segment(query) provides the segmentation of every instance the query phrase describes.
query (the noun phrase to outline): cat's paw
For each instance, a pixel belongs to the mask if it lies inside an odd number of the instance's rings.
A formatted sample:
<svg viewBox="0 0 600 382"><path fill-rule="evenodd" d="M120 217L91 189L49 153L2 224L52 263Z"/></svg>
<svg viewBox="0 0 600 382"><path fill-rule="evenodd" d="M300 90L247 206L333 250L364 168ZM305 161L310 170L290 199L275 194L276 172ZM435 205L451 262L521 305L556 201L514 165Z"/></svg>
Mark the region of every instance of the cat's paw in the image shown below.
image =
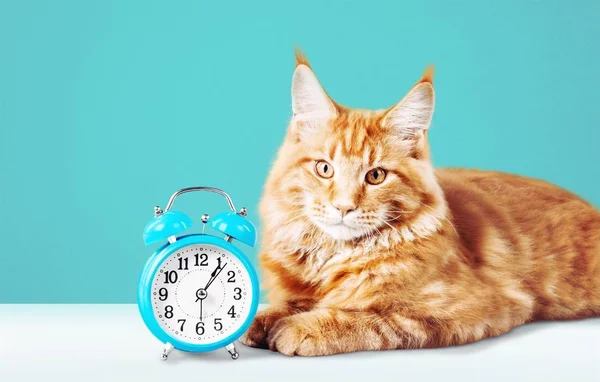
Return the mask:
<svg viewBox="0 0 600 382"><path fill-rule="evenodd" d="M291 316L278 321L270 331L267 340L268 346L271 350L276 351L288 356L298 355L305 356L312 356L325 355L317 345L317 333L296 316Z"/></svg>
<svg viewBox="0 0 600 382"><path fill-rule="evenodd" d="M267 308L266 310L257 312L254 320L244 335L238 340L243 344L250 347L262 348L266 349L268 348L267 339L270 329L275 325L277 321L283 317L283 313L280 311Z"/></svg>

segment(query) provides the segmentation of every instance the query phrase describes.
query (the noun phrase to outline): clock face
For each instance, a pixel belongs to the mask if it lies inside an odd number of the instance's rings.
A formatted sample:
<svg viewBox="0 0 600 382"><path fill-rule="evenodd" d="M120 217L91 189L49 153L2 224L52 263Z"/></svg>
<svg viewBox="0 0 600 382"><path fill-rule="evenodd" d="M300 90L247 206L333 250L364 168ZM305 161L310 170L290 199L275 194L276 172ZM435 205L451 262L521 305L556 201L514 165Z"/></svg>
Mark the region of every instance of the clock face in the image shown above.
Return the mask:
<svg viewBox="0 0 600 382"><path fill-rule="evenodd" d="M156 320L163 329L173 337L182 341L193 344L209 344L217 342L229 336L243 325L251 310L253 289L250 276L241 261L228 251L218 246L206 244L195 244L183 247L173 253L161 264L152 282L152 306Z"/></svg>

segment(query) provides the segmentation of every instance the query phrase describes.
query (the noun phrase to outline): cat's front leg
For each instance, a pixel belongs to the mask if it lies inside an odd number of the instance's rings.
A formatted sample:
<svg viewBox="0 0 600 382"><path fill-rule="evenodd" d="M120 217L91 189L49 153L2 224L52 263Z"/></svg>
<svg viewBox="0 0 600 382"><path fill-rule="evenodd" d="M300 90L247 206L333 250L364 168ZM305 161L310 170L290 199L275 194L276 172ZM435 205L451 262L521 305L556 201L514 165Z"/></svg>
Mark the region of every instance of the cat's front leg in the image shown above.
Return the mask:
<svg viewBox="0 0 600 382"><path fill-rule="evenodd" d="M265 309L258 312L257 313L253 322L247 331L240 339L243 344L251 347L264 348L268 348L267 339L269 333L272 327L281 319L304 311L309 309L310 305L308 301L291 301L281 304L270 306Z"/></svg>
<svg viewBox="0 0 600 382"><path fill-rule="evenodd" d="M350 311L327 308L319 308L309 311L280 319L269 332L267 342L270 349L286 355L317 356L368 350L380 350L395 349L400 347L413 348L423 347L428 337L415 322L407 318L403 319L403 327L374 312Z"/></svg>

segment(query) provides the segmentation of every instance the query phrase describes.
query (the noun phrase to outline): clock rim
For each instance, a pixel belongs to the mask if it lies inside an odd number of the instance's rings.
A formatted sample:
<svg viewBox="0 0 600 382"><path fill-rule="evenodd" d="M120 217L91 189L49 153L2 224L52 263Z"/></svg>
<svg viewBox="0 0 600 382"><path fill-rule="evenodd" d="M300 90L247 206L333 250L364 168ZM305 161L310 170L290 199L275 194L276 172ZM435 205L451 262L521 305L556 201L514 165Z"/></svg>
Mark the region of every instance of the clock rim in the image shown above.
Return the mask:
<svg viewBox="0 0 600 382"><path fill-rule="evenodd" d="M141 273L138 284L137 302L139 310L145 324L152 334L163 343L169 343L179 350L190 352L206 352L218 349L230 344L241 337L253 321L257 311L260 293L258 279L255 269L242 251L232 244L218 237L205 234L191 234L178 237L174 243L167 243L158 249L147 261ZM162 263L175 252L183 247L198 244L206 244L218 246L228 251L239 259L249 275L252 286L252 299L249 313L246 319L236 331L225 338L216 342L207 344L193 344L173 337L161 327L154 315L152 308L152 282Z"/></svg>

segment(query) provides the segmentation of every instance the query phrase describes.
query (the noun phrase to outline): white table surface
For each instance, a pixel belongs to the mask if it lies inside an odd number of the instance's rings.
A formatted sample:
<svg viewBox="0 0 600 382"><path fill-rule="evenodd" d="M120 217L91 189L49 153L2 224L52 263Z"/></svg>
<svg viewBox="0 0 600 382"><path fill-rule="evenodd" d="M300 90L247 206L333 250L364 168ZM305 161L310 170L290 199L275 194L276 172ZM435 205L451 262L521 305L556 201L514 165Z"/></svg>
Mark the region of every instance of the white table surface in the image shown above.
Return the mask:
<svg viewBox="0 0 600 382"><path fill-rule="evenodd" d="M600 318L569 322L544 322L526 325L500 337L465 346L441 349L403 351L367 352L315 358L289 357L266 350L250 349L238 343L239 359L233 362L225 350L202 354L192 354L173 351L166 363L158 359L163 347L145 327L135 305L0 305L0 380L5 381L173 381L313 381L358 381L378 379L400 381L595 381L600 382Z"/></svg>

